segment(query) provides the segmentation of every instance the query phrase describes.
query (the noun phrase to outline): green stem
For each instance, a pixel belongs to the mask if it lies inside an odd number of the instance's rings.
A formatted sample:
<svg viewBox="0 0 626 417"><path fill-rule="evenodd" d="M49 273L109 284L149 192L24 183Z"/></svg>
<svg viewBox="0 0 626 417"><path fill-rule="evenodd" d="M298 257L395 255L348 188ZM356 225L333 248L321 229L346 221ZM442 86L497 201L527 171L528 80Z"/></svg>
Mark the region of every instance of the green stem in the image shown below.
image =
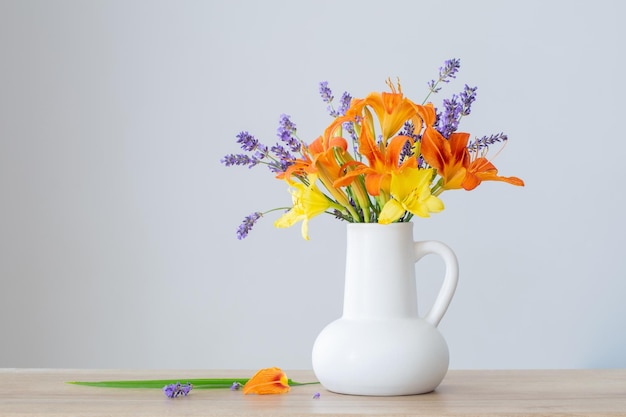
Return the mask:
<svg viewBox="0 0 626 417"><path fill-rule="evenodd" d="M440 178L438 182L436 183L431 191L431 195L438 196L445 190L443 187L443 178Z"/></svg>
<svg viewBox="0 0 626 417"><path fill-rule="evenodd" d="M291 209L291 207L277 207L279 208L274 208L266 211L261 214L264 215L265 215L272 212L281 210L282 211L286 211Z"/></svg>
<svg viewBox="0 0 626 417"><path fill-rule="evenodd" d="M162 389L164 386L179 383L189 383L193 385L194 389L212 389L231 388L235 382L244 385L250 378L221 378L199 379L190 379L180 378L178 379L148 380L101 381L94 382L86 381L75 381L67 382L68 384L84 386L110 388L157 388ZM315 384L319 384L319 382L297 382L290 379L288 381L289 386L295 386Z"/></svg>

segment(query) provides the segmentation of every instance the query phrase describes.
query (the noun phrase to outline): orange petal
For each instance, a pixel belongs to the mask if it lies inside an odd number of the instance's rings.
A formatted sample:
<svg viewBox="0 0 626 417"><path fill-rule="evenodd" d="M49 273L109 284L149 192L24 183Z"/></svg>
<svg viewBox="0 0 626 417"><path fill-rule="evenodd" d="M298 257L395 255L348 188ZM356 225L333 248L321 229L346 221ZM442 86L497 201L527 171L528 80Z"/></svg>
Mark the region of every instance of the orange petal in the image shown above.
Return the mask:
<svg viewBox="0 0 626 417"><path fill-rule="evenodd" d="M390 168L396 168L399 166L399 162L402 151L407 141L413 146L413 140L411 137L400 135L396 136L389 142L386 153L386 166Z"/></svg>
<svg viewBox="0 0 626 417"><path fill-rule="evenodd" d="M349 161L340 167L340 173L337 178L332 184L334 188L339 188L350 185L356 177L363 174L374 173L376 172L368 166L358 161ZM354 167L349 170L346 169L349 167ZM341 174L341 173L345 172L345 174Z"/></svg>
<svg viewBox="0 0 626 417"><path fill-rule="evenodd" d="M441 174L444 174L445 168L450 162L451 156L450 144L441 134L431 127L427 127L424 132L422 137L421 150L422 155L427 163L434 168Z"/></svg>
<svg viewBox="0 0 626 417"><path fill-rule="evenodd" d="M463 164L465 166L469 164L469 151L467 149L467 145L469 140L470 134L462 132L455 132L450 135L448 139L450 146L451 155L455 157L459 161L463 161L467 160L468 162Z"/></svg>
<svg viewBox="0 0 626 417"><path fill-rule="evenodd" d="M308 149L311 154L314 155L321 153L325 151L324 140L325 139L321 136L309 144Z"/></svg>
<svg viewBox="0 0 626 417"><path fill-rule="evenodd" d="M506 177L498 176L498 171L494 165L484 157L480 157L471 162L466 180L463 184L463 188L467 190L471 190L481 183L481 181L500 181L519 186L524 186L524 181L516 177Z"/></svg>
<svg viewBox="0 0 626 417"><path fill-rule="evenodd" d="M370 173L365 178L365 184L367 192L372 196L376 196L380 195L381 189L385 189L388 193L391 179L391 173L382 174L376 173Z"/></svg>
<svg viewBox="0 0 626 417"><path fill-rule="evenodd" d="M431 127L435 125L436 119L436 111L432 103L429 103L423 106L419 105L414 105L417 114L422 120L426 127Z"/></svg>
<svg viewBox="0 0 626 417"><path fill-rule="evenodd" d="M243 394L258 394L262 395L267 394L279 394L288 392L290 388L286 374L279 368L274 367L272 368L267 368L259 370L243 387Z"/></svg>

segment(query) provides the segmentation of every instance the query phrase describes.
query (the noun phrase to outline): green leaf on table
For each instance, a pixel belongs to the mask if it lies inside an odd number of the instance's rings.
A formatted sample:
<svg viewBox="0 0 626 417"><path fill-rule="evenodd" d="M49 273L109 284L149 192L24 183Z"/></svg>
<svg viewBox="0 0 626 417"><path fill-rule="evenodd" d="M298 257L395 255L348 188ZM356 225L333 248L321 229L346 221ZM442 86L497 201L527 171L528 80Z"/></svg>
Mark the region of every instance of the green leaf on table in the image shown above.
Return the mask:
<svg viewBox="0 0 626 417"><path fill-rule="evenodd" d="M188 383L192 384L194 389L216 389L231 388L235 382L244 385L250 378L226 378L190 379L181 378L177 379L145 380L97 381L71 381L66 383L70 384L83 386L116 388L155 388L162 389L164 386L179 383ZM319 382L297 382L289 379L287 383L291 386L295 386L315 384L319 384Z"/></svg>

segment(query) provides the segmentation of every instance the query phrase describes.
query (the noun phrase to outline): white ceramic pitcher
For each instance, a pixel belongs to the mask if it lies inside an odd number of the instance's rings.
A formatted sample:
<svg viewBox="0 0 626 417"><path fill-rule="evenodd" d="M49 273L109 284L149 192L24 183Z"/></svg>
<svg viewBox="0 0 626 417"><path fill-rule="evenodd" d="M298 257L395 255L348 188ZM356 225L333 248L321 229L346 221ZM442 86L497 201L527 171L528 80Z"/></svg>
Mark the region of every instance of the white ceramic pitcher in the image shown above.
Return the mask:
<svg viewBox="0 0 626 417"><path fill-rule="evenodd" d="M448 306L455 291L458 279L458 264L454 252L443 243L435 241L413 242L413 222L386 225L356 223L347 225L347 243L345 285L343 316L325 327L315 341L312 356L313 369L317 378L326 389L343 394L388 396L418 394L432 391L440 384L448 370L449 360L448 347L437 327ZM428 254L437 254L444 260L446 270L441 290L430 311L423 317L418 316L415 269L415 263Z"/></svg>

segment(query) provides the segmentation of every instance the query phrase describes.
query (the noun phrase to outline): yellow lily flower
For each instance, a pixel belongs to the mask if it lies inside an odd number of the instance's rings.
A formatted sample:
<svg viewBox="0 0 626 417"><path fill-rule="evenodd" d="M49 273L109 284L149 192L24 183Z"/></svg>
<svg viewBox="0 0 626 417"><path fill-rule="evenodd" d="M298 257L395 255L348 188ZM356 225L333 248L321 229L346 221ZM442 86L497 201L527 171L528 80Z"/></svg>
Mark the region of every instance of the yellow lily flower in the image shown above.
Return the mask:
<svg viewBox="0 0 626 417"><path fill-rule="evenodd" d="M388 224L399 220L407 211L420 217L429 217L431 213L441 212L444 208L443 202L437 197L431 194L430 186L433 175L433 169L420 169L408 167L398 172L391 173L391 184L390 189L392 198L384 205L379 217L379 223L384 224Z"/></svg>
<svg viewBox="0 0 626 417"><path fill-rule="evenodd" d="M293 187L291 191L293 204L292 208L285 214L275 221L274 226L278 228L285 228L293 226L297 221L302 221L302 235L305 240L309 240L308 231L308 221L312 218L325 212L331 205L331 201L319 189L315 184L317 176L309 175L310 185L303 184L291 182L290 185Z"/></svg>

